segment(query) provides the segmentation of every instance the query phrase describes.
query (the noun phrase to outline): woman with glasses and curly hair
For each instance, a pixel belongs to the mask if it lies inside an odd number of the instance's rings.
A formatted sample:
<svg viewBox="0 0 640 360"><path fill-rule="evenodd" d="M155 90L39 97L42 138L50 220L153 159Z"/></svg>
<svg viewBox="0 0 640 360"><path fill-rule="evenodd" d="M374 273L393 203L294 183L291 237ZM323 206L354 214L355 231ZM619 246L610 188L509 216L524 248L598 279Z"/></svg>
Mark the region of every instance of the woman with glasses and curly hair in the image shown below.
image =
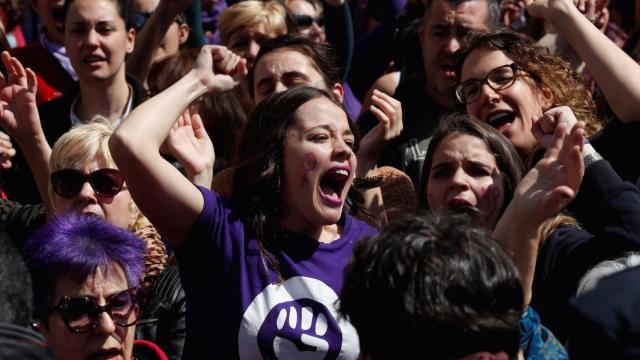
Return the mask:
<svg viewBox="0 0 640 360"><path fill-rule="evenodd" d="M555 107L568 106L579 120L586 121L586 134L591 143L586 145L587 164L601 156L607 159L622 178L635 183L640 176L640 167L627 160L628 147L635 143L640 133L640 89L636 80L640 75L640 66L598 30L576 7L571 0L535 1L527 0L527 8L530 14L543 18L556 28L586 64L588 70L615 114L612 118L598 118L592 95L584 86L569 62L559 56L551 54L525 35L507 31L472 34L458 54L457 71L459 84L456 88L456 97L470 115L490 124L504 134L512 142L527 164L531 166L537 147L532 131L540 118L543 131L548 133L554 126L556 120L546 112Z"/></svg>
<svg viewBox="0 0 640 360"><path fill-rule="evenodd" d="M561 226L565 221L550 224L541 235L541 254L557 254L539 257L533 289L532 305L540 312L543 320L561 340L566 336L566 301L574 294L580 277L588 268L603 260L602 255L608 253L607 257L636 249L640 243L640 230L634 225L638 220L636 201L637 189L622 179L635 182L640 174L640 167L626 159L631 137L638 136L638 124L622 124L636 120L631 110L638 108L634 99L640 99L640 92L633 90L638 86L621 74L640 76L640 67L601 34L576 8L571 0L529 2L528 8L535 15L551 19L586 62L589 69L607 97L617 98L610 105L621 117L607 123L601 132L603 125L595 114L595 107L590 94L573 71L570 64L558 56L553 55L526 36L508 31L500 31L472 34L459 53L458 69L459 83L456 89L456 96L470 115L492 126L508 138L530 168L541 155L539 143L536 139L551 134L562 119L569 120L571 128L578 120L585 121L585 134L590 140L583 145L585 175L579 192L569 207L573 216L593 235L606 234L584 239L567 235L571 226ZM619 98L625 90L630 103L624 105ZM619 232L620 225L626 229Z"/></svg>

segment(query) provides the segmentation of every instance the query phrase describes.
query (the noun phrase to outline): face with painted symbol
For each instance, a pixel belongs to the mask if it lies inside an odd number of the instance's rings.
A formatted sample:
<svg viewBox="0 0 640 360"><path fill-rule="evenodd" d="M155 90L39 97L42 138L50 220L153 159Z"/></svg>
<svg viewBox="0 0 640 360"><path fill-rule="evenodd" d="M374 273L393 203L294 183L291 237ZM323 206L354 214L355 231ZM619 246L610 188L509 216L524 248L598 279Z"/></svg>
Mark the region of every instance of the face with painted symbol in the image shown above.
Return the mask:
<svg viewBox="0 0 640 360"><path fill-rule="evenodd" d="M429 174L427 189L427 200L429 208L436 212L443 212L448 210L473 208L477 210L478 219L480 224L488 228L493 228L497 222L505 199L504 178L497 166L496 159L487 146L481 139L467 134L453 133L446 136L440 143L434 151Z"/></svg>
<svg viewBox="0 0 640 360"><path fill-rule="evenodd" d="M332 101L324 97L316 97L306 102L295 111L286 135L283 147L283 177L284 181L282 186L283 204L282 224L293 231L320 227L337 223L342 215L342 210L356 167L356 157L353 149L355 137L345 112Z"/></svg>

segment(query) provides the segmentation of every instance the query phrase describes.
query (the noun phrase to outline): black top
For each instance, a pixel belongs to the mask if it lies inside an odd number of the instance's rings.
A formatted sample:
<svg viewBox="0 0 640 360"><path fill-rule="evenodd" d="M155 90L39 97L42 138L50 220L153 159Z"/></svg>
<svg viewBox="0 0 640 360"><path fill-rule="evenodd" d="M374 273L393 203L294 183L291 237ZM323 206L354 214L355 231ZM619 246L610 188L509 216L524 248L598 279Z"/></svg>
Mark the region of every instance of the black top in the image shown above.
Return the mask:
<svg viewBox="0 0 640 360"><path fill-rule="evenodd" d="M592 164L587 168L577 197L571 205L572 211L585 230L568 226L556 228L545 241L540 250L533 282L531 306L539 313L543 323L562 341L566 340L569 322L568 313L568 300L575 295L580 278L592 267L605 260L622 256L627 252L640 250L640 192L636 186L621 179L605 159Z"/></svg>
<svg viewBox="0 0 640 360"><path fill-rule="evenodd" d="M402 102L403 114L403 131L383 152L378 162L378 166L391 166L403 171L411 178L415 187L419 189L420 178L425 157L431 137L442 115L452 112L437 103L431 98L425 94L425 81L423 77L408 78L402 73L400 82L393 97ZM368 111L358 120L359 131L364 135L379 123L376 117Z"/></svg>

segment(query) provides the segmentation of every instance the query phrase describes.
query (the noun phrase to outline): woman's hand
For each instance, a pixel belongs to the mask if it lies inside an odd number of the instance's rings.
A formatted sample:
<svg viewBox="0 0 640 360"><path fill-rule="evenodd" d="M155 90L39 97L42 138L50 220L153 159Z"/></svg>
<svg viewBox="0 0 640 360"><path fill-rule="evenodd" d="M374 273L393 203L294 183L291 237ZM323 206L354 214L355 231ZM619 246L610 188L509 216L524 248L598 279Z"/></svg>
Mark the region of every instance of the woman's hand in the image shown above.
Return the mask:
<svg viewBox="0 0 640 360"><path fill-rule="evenodd" d="M519 17L523 15L525 7L525 2L521 0L502 0L500 5L500 9L502 14L502 19L503 23L506 27L510 27L512 23L516 21Z"/></svg>
<svg viewBox="0 0 640 360"><path fill-rule="evenodd" d="M554 117L556 123L552 137L545 139L548 143L548 147L543 158L524 177L516 189L513 202L517 201L525 210L533 221L541 221L559 213L576 195L584 174L583 148L584 140L584 122L574 121L575 117L568 108L557 108Z"/></svg>
<svg viewBox="0 0 640 360"><path fill-rule="evenodd" d="M11 168L12 164L11 159L16 153L16 151L12 144L9 136L5 132L0 131L0 170L5 170Z"/></svg>
<svg viewBox="0 0 640 360"><path fill-rule="evenodd" d="M213 144L207 133L200 117L198 114L191 115L188 109L178 119L174 125L161 150L165 150L179 161L185 169L188 179L198 185L208 188L210 188L213 175L213 166L215 159Z"/></svg>
<svg viewBox="0 0 640 360"><path fill-rule="evenodd" d="M566 106L562 106L560 107L552 108L544 113L532 126L532 132L538 143L542 148L547 149L552 145L554 138L554 133L557 126L560 122L565 122L570 130L578 121L570 107Z"/></svg>
<svg viewBox="0 0 640 360"><path fill-rule="evenodd" d="M223 46L211 46L203 46L194 65L193 70L200 81L209 90L218 93L233 89L247 74L246 60L237 55L230 50Z"/></svg>
<svg viewBox="0 0 640 360"><path fill-rule="evenodd" d="M577 8L588 20L594 23L601 14L608 2L607 0L525 0L526 7L529 14L535 17L543 18L549 21L552 11L555 10L566 11L573 7Z"/></svg>
<svg viewBox="0 0 640 360"><path fill-rule="evenodd" d="M371 170L375 165L386 146L394 139L399 136L403 129L402 114L402 107L400 102L392 97L378 90L374 90L371 99L372 104L369 109L378 120L380 122L364 136L360 143L360 147L357 154L358 164L358 174L355 176L363 176L366 171Z"/></svg>
<svg viewBox="0 0 640 360"><path fill-rule="evenodd" d="M35 73L29 69L25 69L22 65L15 57L11 57L6 51L1 54L1 57L8 74L8 81L0 73L0 125L20 143L31 141L35 138L43 139L44 137L41 126L36 101L37 81Z"/></svg>

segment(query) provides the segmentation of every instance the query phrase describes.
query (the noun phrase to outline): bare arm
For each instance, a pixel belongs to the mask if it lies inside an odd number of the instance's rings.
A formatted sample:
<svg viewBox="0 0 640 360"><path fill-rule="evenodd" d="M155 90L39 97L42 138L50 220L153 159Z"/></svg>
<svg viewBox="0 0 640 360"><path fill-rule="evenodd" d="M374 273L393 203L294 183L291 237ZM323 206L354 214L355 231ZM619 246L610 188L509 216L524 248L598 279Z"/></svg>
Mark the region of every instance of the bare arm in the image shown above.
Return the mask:
<svg viewBox="0 0 640 360"><path fill-rule="evenodd" d="M155 51L159 47L163 40L167 31L174 21L175 17L186 8L191 2L191 0L161 0L156 9L137 36L135 46L133 52L127 57L126 64L127 72L133 75L142 83L144 83L150 69Z"/></svg>
<svg viewBox="0 0 640 360"><path fill-rule="evenodd" d="M138 206L162 234L166 236L173 247L178 248L203 208L203 199L198 189L177 170L160 156L159 148L170 132L176 120L193 100L206 92L218 93L233 88L246 74L245 60L240 58L224 47L218 46L204 46L201 51L192 70L175 84L136 108L127 118L110 139L109 144L112 156L125 177L132 196Z"/></svg>
<svg viewBox="0 0 640 360"><path fill-rule="evenodd" d="M568 107L550 109L546 114L557 119L555 128L547 135L538 130L536 136L540 142L548 145L545 155L522 179L515 191L514 196L494 230L494 236L510 253L520 273L525 294L525 306L530 303L533 280L540 241L540 230L545 220L557 214L575 197L581 182L584 171L582 148L584 140L584 123L575 121L575 117Z"/></svg>
<svg viewBox="0 0 640 360"><path fill-rule="evenodd" d="M10 78L6 80L0 73L0 125L15 138L23 152L34 176L37 187L48 214L52 213L48 194L49 172L49 162L51 150L42 129L36 102L37 81L35 73L29 69L25 69L18 60L5 51L1 56Z"/></svg>
<svg viewBox="0 0 640 360"><path fill-rule="evenodd" d="M379 123L366 134L362 140L357 155L358 162L356 172L356 178L362 178L369 177L378 175L376 171L376 165L380 155L387 145L402 132L403 127L401 103L397 100L386 94L374 89L371 99L372 104L368 107L374 115L378 119ZM364 207L372 214L381 219L386 223L386 219L382 194L380 187L364 189L361 192L364 199Z"/></svg>
<svg viewBox="0 0 640 360"><path fill-rule="evenodd" d="M527 0L527 10L533 16L540 17L550 22L571 46L578 56L585 62L590 73L601 88L607 100L618 117L624 122L640 121L640 66L621 49L610 40L589 21L570 0Z"/></svg>

